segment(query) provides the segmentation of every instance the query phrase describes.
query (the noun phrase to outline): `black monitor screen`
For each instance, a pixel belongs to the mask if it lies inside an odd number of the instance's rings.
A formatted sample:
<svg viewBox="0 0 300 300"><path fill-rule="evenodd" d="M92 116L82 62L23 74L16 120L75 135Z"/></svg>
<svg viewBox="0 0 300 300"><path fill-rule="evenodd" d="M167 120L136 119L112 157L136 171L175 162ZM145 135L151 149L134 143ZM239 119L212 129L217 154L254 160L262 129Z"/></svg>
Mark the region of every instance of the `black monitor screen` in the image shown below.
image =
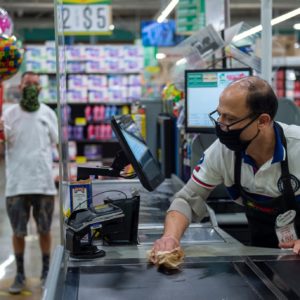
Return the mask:
<svg viewBox="0 0 300 300"><path fill-rule="evenodd" d="M219 101L219 97L221 93L230 83L234 81L252 74L250 68L243 68L239 69L231 69L201 70L185 70L185 111L186 115L185 122L187 132L214 132L214 127L209 118L209 113L213 111L217 108Z"/></svg>
<svg viewBox="0 0 300 300"><path fill-rule="evenodd" d="M139 130L136 124L132 119L130 115L124 115L117 117L113 117L111 122L112 128L117 137L121 147L130 163L131 163L135 171L143 186L150 191L154 190L157 186L161 184L164 178L162 174L158 162L154 158L141 135Z"/></svg>

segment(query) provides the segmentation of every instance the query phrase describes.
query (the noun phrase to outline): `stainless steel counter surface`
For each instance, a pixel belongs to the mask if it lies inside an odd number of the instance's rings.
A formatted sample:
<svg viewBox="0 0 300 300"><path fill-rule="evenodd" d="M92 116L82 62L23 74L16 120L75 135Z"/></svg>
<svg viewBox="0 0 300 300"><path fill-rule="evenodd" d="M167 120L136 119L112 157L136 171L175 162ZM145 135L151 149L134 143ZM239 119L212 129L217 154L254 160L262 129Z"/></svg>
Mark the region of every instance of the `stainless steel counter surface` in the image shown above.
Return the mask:
<svg viewBox="0 0 300 300"><path fill-rule="evenodd" d="M111 190L109 198L120 197L120 191L131 194L133 190L137 190L141 196L140 220L138 233L139 239L139 245L109 246L97 245L106 252L105 257L88 260L70 258L67 251L60 246L54 255L45 289L44 300L77 299L133 299L153 300L168 299L173 300L185 298L190 299L292 299L300 299L300 291L297 287L300 277L296 271L300 266L300 258L292 254L292 250L286 250L252 247L245 246L218 227L213 212L208 208L210 218L207 223L191 224L182 239L181 245L185 253L185 261L180 271L176 273L163 274L147 262L147 253L151 248L155 240L160 237L163 231L163 222L165 214L174 193L183 186L181 182L174 178L168 180L153 193L146 192L137 181L119 181L95 182L93 189L93 195L105 190ZM95 205L104 199L94 198ZM293 268L294 275L289 273L288 268Z"/></svg>

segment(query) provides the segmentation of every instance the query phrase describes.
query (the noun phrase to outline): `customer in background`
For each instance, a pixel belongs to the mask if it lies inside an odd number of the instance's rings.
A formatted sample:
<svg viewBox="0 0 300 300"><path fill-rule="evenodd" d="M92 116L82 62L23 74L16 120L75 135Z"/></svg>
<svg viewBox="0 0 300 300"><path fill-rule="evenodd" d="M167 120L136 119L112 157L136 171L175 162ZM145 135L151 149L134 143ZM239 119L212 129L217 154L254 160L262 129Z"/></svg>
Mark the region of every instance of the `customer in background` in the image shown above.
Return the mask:
<svg viewBox="0 0 300 300"><path fill-rule="evenodd" d="M152 251L152 260L155 264L158 251L171 251L180 246L180 239L192 220L201 220L207 213L205 202L211 191L218 185L224 183L233 200L244 205L251 237L251 246L293 248L294 253L300 255L300 165L299 161L300 149L300 126L288 125L274 121L278 105L277 98L269 84L258 77L251 76L239 80L229 85L220 96L218 108L209 115L216 129L216 134L218 138L205 152L199 163L193 171L191 178L188 182L175 196L166 216L164 232L163 236L155 242ZM277 236L280 232L275 227L282 213L287 213L295 219L290 221L296 227L289 226L285 237L280 242Z"/></svg>
<svg viewBox="0 0 300 300"><path fill-rule="evenodd" d="M41 281L44 283L48 274L49 266L51 243L51 237L50 230L54 206L54 198L56 191L52 173L52 147L58 143L58 125L57 118L53 110L46 105L39 102L38 96L41 89L39 77L35 72L27 72L22 75L20 86L21 98L19 103L13 105L4 111L0 126L4 133L6 172L6 186L5 191L7 212L9 217L13 232L12 239L17 268L17 273L14 282L8 291L13 294L17 294L21 292L25 284L24 258L25 242L25 237L27 234L27 224L29 220L31 208L36 222L42 256L42 264Z"/></svg>

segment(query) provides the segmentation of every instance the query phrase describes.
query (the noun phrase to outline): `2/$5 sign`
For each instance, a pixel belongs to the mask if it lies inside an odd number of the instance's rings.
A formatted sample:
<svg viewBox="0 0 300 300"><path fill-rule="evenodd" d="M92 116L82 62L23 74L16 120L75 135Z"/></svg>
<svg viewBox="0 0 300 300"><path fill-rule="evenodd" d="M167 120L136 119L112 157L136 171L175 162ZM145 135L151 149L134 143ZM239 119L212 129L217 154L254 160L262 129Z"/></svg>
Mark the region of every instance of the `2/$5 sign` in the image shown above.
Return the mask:
<svg viewBox="0 0 300 300"><path fill-rule="evenodd" d="M58 10L60 14L61 28L63 31L64 35L108 35L112 33L109 28L112 18L111 0L59 0L60 5L58 6Z"/></svg>

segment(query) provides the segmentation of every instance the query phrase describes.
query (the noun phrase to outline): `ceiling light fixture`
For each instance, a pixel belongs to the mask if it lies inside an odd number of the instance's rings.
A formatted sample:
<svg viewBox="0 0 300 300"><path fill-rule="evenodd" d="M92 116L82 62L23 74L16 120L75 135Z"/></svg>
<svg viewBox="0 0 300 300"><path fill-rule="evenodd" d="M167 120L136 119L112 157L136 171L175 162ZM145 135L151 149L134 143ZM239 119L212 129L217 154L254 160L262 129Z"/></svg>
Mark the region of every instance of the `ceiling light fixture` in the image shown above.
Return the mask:
<svg viewBox="0 0 300 300"><path fill-rule="evenodd" d="M113 31L115 28L116 27L112 24L110 25L109 26L109 30Z"/></svg>
<svg viewBox="0 0 300 300"><path fill-rule="evenodd" d="M293 28L296 30L300 30L300 23L297 23L293 25Z"/></svg>
<svg viewBox="0 0 300 300"><path fill-rule="evenodd" d="M275 18L271 20L271 26L275 25L294 17L300 14L300 8L298 8L294 10ZM262 31L262 25L258 25L237 35L233 38L233 41L236 42L249 36L259 32Z"/></svg>
<svg viewBox="0 0 300 300"><path fill-rule="evenodd" d="M162 23L166 19L176 6L178 4L179 0L171 0L167 6L161 13L157 19L158 24L159 23Z"/></svg>
<svg viewBox="0 0 300 300"><path fill-rule="evenodd" d="M166 54L164 53L157 53L156 55L156 59L159 60L161 60L165 58L166 56Z"/></svg>

